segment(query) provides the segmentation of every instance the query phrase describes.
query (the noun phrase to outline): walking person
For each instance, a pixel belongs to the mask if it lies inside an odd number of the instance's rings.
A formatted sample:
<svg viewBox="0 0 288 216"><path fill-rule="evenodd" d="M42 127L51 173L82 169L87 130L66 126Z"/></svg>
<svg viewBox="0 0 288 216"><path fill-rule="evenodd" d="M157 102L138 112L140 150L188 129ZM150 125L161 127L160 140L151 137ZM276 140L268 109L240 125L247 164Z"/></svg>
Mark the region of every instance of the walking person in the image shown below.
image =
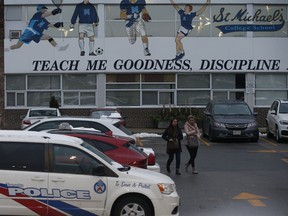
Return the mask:
<svg viewBox="0 0 288 216"><path fill-rule="evenodd" d="M198 11L192 13L193 7L191 4L186 4L183 10L173 1L175 0L170 0L170 1L172 5L177 11L180 16L181 24L181 25L178 30L177 33L175 40L176 44L176 57L172 60L178 60L182 59L185 55L184 48L182 43L181 40L189 34L192 30L193 29L192 24L193 19L197 16L201 15L205 10L208 5L211 1L212 0L207 0L206 4L201 7Z"/></svg>
<svg viewBox="0 0 288 216"><path fill-rule="evenodd" d="M174 159L174 154L176 158L176 175L181 175L180 170L179 172L180 167L181 157L182 148L181 147L181 140L183 139L183 135L181 129L178 125L178 121L175 117L174 119L172 119L168 127L167 127L162 135L162 138L167 141L167 144L166 151L168 155L168 159L167 161L166 168L168 173L172 173L171 172L170 166Z"/></svg>
<svg viewBox="0 0 288 216"><path fill-rule="evenodd" d="M198 172L195 166L195 159L197 155L199 144L199 140L198 140L200 136L200 132L196 122L195 121L194 117L191 115L189 115L187 119L187 121L184 126L184 130L186 134L186 136L187 142L186 147L190 155L190 159L189 160L185 165L185 169L187 172L190 165L191 163L192 169L192 173L194 174L198 174Z"/></svg>

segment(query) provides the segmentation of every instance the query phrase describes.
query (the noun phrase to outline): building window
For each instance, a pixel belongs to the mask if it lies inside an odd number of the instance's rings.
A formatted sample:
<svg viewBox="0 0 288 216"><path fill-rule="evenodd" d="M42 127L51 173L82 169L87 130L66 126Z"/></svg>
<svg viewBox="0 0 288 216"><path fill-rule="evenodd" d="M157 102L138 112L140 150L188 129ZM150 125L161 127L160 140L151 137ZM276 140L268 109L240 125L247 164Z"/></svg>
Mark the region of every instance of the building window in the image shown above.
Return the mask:
<svg viewBox="0 0 288 216"><path fill-rule="evenodd" d="M212 74L212 96L213 100L225 99L238 100L244 100L245 82L245 74Z"/></svg>
<svg viewBox="0 0 288 216"><path fill-rule="evenodd" d="M245 11L247 7L245 6L247 5L224 5L218 4L220 5L213 5L211 8L211 13L213 17L211 29L212 29L212 37L246 37L246 31L240 31L230 32L225 34L217 27L221 26L226 25L244 25L248 23L244 21L240 21L236 19L233 19L240 10ZM230 16L227 19L226 16Z"/></svg>
<svg viewBox="0 0 288 216"><path fill-rule="evenodd" d="M27 94L27 106L44 106L49 107L49 103L51 99L52 95L53 96L59 101L60 101L59 99L61 94L60 91L28 91Z"/></svg>
<svg viewBox="0 0 288 216"><path fill-rule="evenodd" d="M193 106L206 105L206 104L210 99L210 75L208 74L179 74L177 77L177 88L178 86L177 95L177 105L182 106Z"/></svg>
<svg viewBox="0 0 288 216"><path fill-rule="evenodd" d="M282 29L277 31L258 31L254 32L254 37L287 37L288 33L288 26L287 21L288 23L287 12L287 6L283 5L254 5L253 10L254 8L254 13L262 11L261 12L261 16L264 17L273 17L276 19L273 21L269 22L269 25L281 25L284 21L285 23ZM260 22L254 22L254 24L261 25L263 25L263 22L259 21ZM266 27L269 28L269 26Z"/></svg>
<svg viewBox="0 0 288 216"><path fill-rule="evenodd" d="M59 90L60 88L60 75L45 75L39 76L29 75L28 78L28 89L31 90L52 89L56 90L55 89ZM45 82L42 81L45 80Z"/></svg>
<svg viewBox="0 0 288 216"><path fill-rule="evenodd" d="M177 93L177 105L182 106L202 106L207 104L210 100L210 90L204 90L190 91L192 90L184 91L178 90Z"/></svg>
<svg viewBox="0 0 288 216"><path fill-rule="evenodd" d="M258 106L270 106L275 99L276 98L283 99L287 99L288 95L287 93L288 89L287 80L288 79L287 74L256 74L255 87L256 87L255 92L255 105Z"/></svg>
<svg viewBox="0 0 288 216"><path fill-rule="evenodd" d="M177 31L180 26L180 17L178 13L171 4L165 5L151 5L147 4L146 8L152 18L153 22L145 23L146 30L149 37L175 37ZM125 25L125 21L120 19L119 15L120 13L120 5L105 5L105 33L106 37L126 37L127 35ZM199 37L206 36L206 37L210 35L210 11L207 6L207 9L201 15L196 17L193 21L193 26L194 30L187 36L192 37ZM198 11L203 4L196 5L195 3L193 11ZM179 5L183 10L186 5L183 4ZM165 13L159 13L159 11L165 11ZM161 26L161 31L159 31L159 26Z"/></svg>
<svg viewBox="0 0 288 216"><path fill-rule="evenodd" d="M7 74L6 79L6 90L26 90L26 86L25 75L10 75L8 76Z"/></svg>
<svg viewBox="0 0 288 216"><path fill-rule="evenodd" d="M210 88L210 75L208 74L201 75L199 74L188 74L190 75L184 74L179 74L178 77L178 88L189 89L207 88Z"/></svg>
<svg viewBox="0 0 288 216"><path fill-rule="evenodd" d="M62 85L63 91L63 105L66 106L95 106L96 104L96 96L97 82L97 78L96 74L64 74L63 77Z"/></svg>

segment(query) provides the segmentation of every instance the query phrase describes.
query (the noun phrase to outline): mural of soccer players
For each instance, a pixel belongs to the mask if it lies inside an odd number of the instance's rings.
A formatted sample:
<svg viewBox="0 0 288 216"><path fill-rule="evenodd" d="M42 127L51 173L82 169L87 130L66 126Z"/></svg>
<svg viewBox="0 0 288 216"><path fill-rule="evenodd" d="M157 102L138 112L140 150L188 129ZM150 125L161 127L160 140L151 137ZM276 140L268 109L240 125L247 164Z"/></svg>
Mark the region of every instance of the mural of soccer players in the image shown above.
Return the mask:
<svg viewBox="0 0 288 216"><path fill-rule="evenodd" d="M58 28L64 27L63 26L63 22L57 22L53 24L49 23L45 18L49 16L58 14L62 12L62 11L59 7L51 11L53 12L47 12L47 8L48 9L45 5L42 4L37 6L37 11L33 16L30 21L28 25L19 39L17 43L11 46L10 47L11 50L19 49L24 43L28 44L32 41L39 43L40 40L48 40L52 46L54 46L57 50L62 51L66 50L67 49L69 45L68 44L63 46L58 45L54 39L50 36L45 34L43 34L43 31L51 27Z"/></svg>
<svg viewBox="0 0 288 216"><path fill-rule="evenodd" d="M80 51L80 56L84 56L85 54L85 46L84 39L86 35L89 39L89 56L96 56L95 52L94 51L94 41L95 33L94 28L98 26L99 20L99 18L96 10L93 4L90 3L89 0L84 0L83 2L76 5L73 15L72 15L70 28L73 29L78 17L79 26L78 28L79 36L78 40Z"/></svg>
<svg viewBox="0 0 288 216"><path fill-rule="evenodd" d="M193 7L191 4L186 4L184 8L185 9L182 9L172 0L169 1L171 2L173 7L177 10L179 15L180 15L181 25L178 30L177 33L175 40L176 46L176 57L172 60L178 60L182 59L185 55L185 53L183 45L181 40L189 34L192 30L193 29L192 24L193 19L197 16L201 15L205 10L208 5L211 1L212 0L207 0L206 4L201 7L198 11L192 13Z"/></svg>
<svg viewBox="0 0 288 216"><path fill-rule="evenodd" d="M130 44L134 44L136 42L137 34L140 34L144 49L144 55L146 56L150 56L151 54L149 50L148 42L148 38L145 27L144 21L148 23L151 19L151 18L145 6L146 6L146 1L144 0L122 0L120 4L120 18L125 20L126 31Z"/></svg>

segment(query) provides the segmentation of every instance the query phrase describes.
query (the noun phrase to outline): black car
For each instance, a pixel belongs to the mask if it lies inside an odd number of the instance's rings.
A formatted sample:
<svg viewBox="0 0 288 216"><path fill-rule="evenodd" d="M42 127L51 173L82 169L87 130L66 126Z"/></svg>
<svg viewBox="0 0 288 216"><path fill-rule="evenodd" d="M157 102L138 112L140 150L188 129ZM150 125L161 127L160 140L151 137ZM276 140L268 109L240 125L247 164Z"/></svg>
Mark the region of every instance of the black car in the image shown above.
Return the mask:
<svg viewBox="0 0 288 216"><path fill-rule="evenodd" d="M215 100L208 103L204 112L204 117L202 127L203 136L207 136L211 142L212 140L223 138L242 138L249 139L253 141L257 142L259 138L259 133L258 124L256 121L255 116L258 114L252 112L249 107L244 101L232 100Z"/></svg>

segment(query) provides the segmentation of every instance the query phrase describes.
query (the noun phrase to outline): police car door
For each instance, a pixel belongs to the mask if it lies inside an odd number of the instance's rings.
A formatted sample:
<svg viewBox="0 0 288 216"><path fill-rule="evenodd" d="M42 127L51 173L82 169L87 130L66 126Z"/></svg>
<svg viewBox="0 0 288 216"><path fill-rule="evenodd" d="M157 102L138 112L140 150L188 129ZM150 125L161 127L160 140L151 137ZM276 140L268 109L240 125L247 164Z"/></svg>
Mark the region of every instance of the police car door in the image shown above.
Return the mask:
<svg viewBox="0 0 288 216"><path fill-rule="evenodd" d="M99 177L92 174L92 167L99 162L90 155L78 148L71 146L53 144L55 145L51 145L51 155L53 155L53 160L51 160L51 170L49 173L49 189L52 195L48 197L48 203L49 207L57 209L60 212L73 215L102 215L104 211L106 200L107 192L106 188L107 184L107 177Z"/></svg>
<svg viewBox="0 0 288 216"><path fill-rule="evenodd" d="M47 159L45 152L45 143L37 143L21 141L10 141L8 142L0 142L0 215L46 215L47 209L46 205L47 199L48 173L45 164L45 156Z"/></svg>

